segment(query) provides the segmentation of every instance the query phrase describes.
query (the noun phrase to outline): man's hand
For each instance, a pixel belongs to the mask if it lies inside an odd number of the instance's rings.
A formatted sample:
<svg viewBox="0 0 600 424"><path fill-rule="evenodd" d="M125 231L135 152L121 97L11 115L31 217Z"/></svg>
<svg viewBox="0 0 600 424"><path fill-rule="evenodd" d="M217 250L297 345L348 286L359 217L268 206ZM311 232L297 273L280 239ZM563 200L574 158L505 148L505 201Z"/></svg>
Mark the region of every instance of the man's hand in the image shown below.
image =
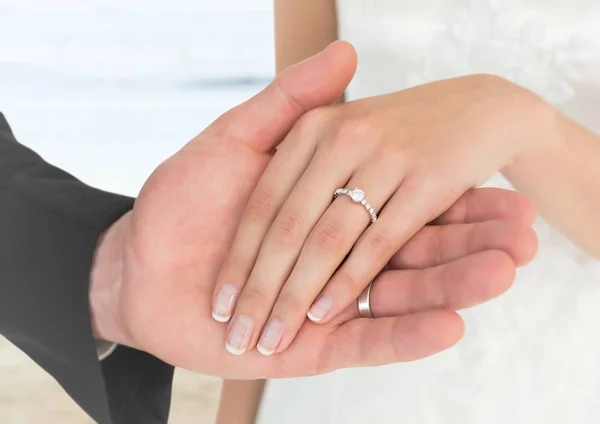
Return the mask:
<svg viewBox="0 0 600 424"><path fill-rule="evenodd" d="M225 114L159 167L146 182L132 210L108 229L99 242L93 267L90 296L93 328L97 337L146 351L171 364L205 373L235 378L282 377L320 373L343 367L380 364L421 358L453 345L462 336L462 320L452 309L484 301L506 289L513 280L515 264L527 261L536 249L530 228L531 206L518 195L497 190L468 193L469 198L446 213L441 226L428 228L429 234L418 234L390 263L391 268L409 265L424 271L385 271L374 289L373 310L388 318L358 319L351 310L337 321L324 325L305 324L294 343L283 354L266 357L253 352L238 358L225 351L226 327L211 318L211 303L216 277L231 244L238 222L250 195L277 145L307 110L330 104L341 95L354 74L356 63L355 53L350 45L339 41L320 54L291 68L257 96ZM418 278L423 278L425 290L417 289ZM477 283L481 285L472 295L467 291ZM504 220L499 224L484 223L494 219ZM393 304L394 295L400 304L397 309ZM510 206L500 210L496 207L503 204ZM467 204L471 213L463 213ZM436 250L445 246L449 252Z"/></svg>

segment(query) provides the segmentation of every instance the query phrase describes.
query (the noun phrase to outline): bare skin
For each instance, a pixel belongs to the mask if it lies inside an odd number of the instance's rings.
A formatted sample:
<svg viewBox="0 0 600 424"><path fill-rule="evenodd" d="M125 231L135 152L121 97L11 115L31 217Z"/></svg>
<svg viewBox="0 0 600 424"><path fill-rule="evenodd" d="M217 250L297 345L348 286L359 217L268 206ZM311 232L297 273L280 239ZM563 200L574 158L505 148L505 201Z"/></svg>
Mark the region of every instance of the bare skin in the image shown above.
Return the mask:
<svg viewBox="0 0 600 424"><path fill-rule="evenodd" d="M283 354L266 357L256 352L237 357L224 352L225 328L211 317L211 299L219 269L230 249L237 224L253 189L273 157L273 151L298 120L312 109L329 105L343 93L356 68L356 54L348 43L335 43L323 52L279 75L273 83L248 101L227 112L155 170L143 187L132 209L113 224L98 241L91 273L89 298L93 332L96 338L142 350L176 366L221 377L242 379L294 377L326 373L340 368L381 365L424 358L452 346L463 336L463 322L454 309L478 303L503 292L511 285L517 263L530 259L535 251L535 237L528 225L517 221L534 216L531 203L516 195L502 190L478 190L469 192L455 208L444 213L435 227L423 232L411 249L401 249L390 261L390 266L373 284L373 306L378 315L376 319L362 320L351 307L328 325L306 325L299 335L300 343ZM429 246L439 246L442 241L452 247L436 254L418 273L398 269L404 264L418 261ZM518 219L491 226L480 221L503 217L507 213ZM475 292L467 288L482 279L488 283ZM460 220L479 221L471 225L448 228ZM413 292L417 286L424 287L408 299L405 292ZM361 348L382 341L375 350ZM454 244L461 236L467 243Z"/></svg>
<svg viewBox="0 0 600 424"><path fill-rule="evenodd" d="M529 261L535 250L535 237L528 226L535 220L535 210L527 199L516 193L498 189L477 189L464 196L431 225L425 227L394 256L388 267L375 281L372 292L372 308L377 317L408 313L439 306L459 308L476 305L500 294L509 288L514 276L514 270L509 263L500 266L489 263L480 268L473 260L503 251L513 259L512 266L520 266ZM255 421L266 380L225 380L222 389L217 423L251 424ZM350 317L359 315L356 306L352 304L343 315ZM432 305L428 298L432 297L439 298L443 291L444 303ZM449 271L447 279L441 278L444 268Z"/></svg>
<svg viewBox="0 0 600 424"><path fill-rule="evenodd" d="M542 215L583 248L596 257L600 257L600 227L596 223L594 211L600 208L600 164L600 142L597 136L554 111L546 112L544 120L551 124L555 137L544 137L543 141L497 165L517 188L535 201ZM306 55L321 49L337 37L337 20L334 0L282 1L275 0L276 32L276 60L278 72L295 63L304 59ZM258 383L253 387L245 384L245 388L255 399L264 385ZM228 403L225 397L222 402Z"/></svg>
<svg viewBox="0 0 600 424"><path fill-rule="evenodd" d="M326 46L338 39L337 14L335 0L308 0L298 1L274 0L275 28L275 50L276 72L278 73L292 65L301 61L321 50ZM225 380L222 387L219 411L235 411L236 415L225 421L221 412L216 424L243 423L254 423L258 407L265 385L265 381L259 380L252 382L237 382L233 380ZM235 408L238 398L246 398L256 400L247 408Z"/></svg>

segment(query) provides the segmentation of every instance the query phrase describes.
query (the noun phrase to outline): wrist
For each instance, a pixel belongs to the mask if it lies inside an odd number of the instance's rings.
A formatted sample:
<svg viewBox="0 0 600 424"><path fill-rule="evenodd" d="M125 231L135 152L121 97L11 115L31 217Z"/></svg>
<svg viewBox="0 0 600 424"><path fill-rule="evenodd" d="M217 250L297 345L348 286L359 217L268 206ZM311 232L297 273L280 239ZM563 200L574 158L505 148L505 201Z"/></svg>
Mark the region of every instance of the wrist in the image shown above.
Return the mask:
<svg viewBox="0 0 600 424"><path fill-rule="evenodd" d="M105 231L99 237L94 254L90 275L89 297L91 325L94 338L121 344L129 344L121 312L120 297L123 282L125 229L131 213L127 213L114 223Z"/></svg>
<svg viewBox="0 0 600 424"><path fill-rule="evenodd" d="M510 163L502 169L502 173L514 184L519 184L522 180L531 178L533 169L540 171L546 168L558 157L564 153L564 137L562 137L562 124L565 117L554 107L528 90L522 89L523 95L521 99L522 107L517 108L516 120L524 130L517 142L517 147Z"/></svg>

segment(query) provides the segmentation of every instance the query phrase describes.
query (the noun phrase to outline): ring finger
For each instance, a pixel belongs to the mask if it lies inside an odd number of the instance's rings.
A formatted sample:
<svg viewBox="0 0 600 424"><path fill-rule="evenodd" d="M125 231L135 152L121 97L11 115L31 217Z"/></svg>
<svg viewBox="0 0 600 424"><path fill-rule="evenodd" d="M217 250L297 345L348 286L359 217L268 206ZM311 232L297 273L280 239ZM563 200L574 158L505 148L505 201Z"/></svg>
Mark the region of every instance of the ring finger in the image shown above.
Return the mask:
<svg viewBox="0 0 600 424"><path fill-rule="evenodd" d="M301 121L289 133L268 165L249 199L239 224L230 250L220 270L213 296L213 318L220 322L230 321L238 297L250 275L266 235L286 200L307 169L318 168L319 163L313 161L317 147L317 141L307 133L306 127ZM281 241L297 232L308 231L301 228L301 220L309 221L312 213L314 223L330 203L327 195L321 199L313 196L310 204L311 208L302 210L303 215L291 214L288 221L276 224L281 228ZM333 187L337 179L348 179L352 171L352 167L347 165L351 158L346 159L337 170L325 166L321 173L310 172L315 180L308 183L312 185L328 180ZM286 267L282 261L276 261L270 271L274 276L286 272Z"/></svg>
<svg viewBox="0 0 600 424"><path fill-rule="evenodd" d="M294 128L283 143L281 151L276 154L252 196L241 221L230 253L220 273L214 303L214 311L223 310L227 321L233 312L226 345L227 350L235 354L241 354L253 346L257 338L255 334L261 329L280 290L281 286L288 276L310 231L331 203L331 193L350 179L365 149L361 144L347 145L345 149L319 148L308 157L296 158L296 161L307 160L299 179L286 177L287 166L294 166L294 152L305 140L308 132L300 127ZM267 209L269 213L257 220L256 209ZM266 197L273 206L265 207L260 202ZM331 166L332 161L339 161L339 166ZM286 158L292 162L286 166Z"/></svg>
<svg viewBox="0 0 600 424"><path fill-rule="evenodd" d="M496 297L508 290L515 280L516 265L513 259L505 252L498 250L486 250L466 256L438 266L421 270L417 269L384 271L373 282L370 297L370 308L375 318L398 316L431 309L447 309L458 310L477 305ZM333 321L344 322L360 316L355 302Z"/></svg>
<svg viewBox="0 0 600 424"><path fill-rule="evenodd" d="M398 187L402 178L402 168L398 165L399 161L390 159L387 166L380 161L376 164L361 167L346 186L354 191L339 195L323 215L308 237L289 277L281 289L259 343L259 350L268 355L276 350L281 351L292 341L301 326L312 303L347 255L356 241L369 224L373 213L380 209L393 194ZM311 309L311 319L318 321L327 313L331 305L324 300L317 307ZM356 186L365 191L364 197L357 193ZM255 270L263 265L258 260Z"/></svg>

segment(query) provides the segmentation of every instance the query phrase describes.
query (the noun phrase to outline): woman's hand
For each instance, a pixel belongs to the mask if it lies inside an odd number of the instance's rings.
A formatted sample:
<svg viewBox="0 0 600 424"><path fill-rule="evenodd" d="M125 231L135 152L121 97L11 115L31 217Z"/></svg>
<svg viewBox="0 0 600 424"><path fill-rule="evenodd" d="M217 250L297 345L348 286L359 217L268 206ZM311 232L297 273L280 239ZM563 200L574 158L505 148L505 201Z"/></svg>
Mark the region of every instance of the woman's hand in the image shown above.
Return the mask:
<svg viewBox="0 0 600 424"><path fill-rule="evenodd" d="M279 148L250 199L231 250L219 277L215 296L214 315L216 320L227 321L236 302L227 345L230 352L241 353L257 344L260 351L266 354L286 350L307 316L314 322L326 323L343 311L378 274L391 258L418 230L448 209L467 190L484 182L495 172L509 165L523 153L534 149L548 116L546 104L532 94L497 77L478 75L428 84L401 92L321 109L308 113L292 130ZM365 194L364 202L356 204L344 193L331 202L334 190L360 188Z"/></svg>

